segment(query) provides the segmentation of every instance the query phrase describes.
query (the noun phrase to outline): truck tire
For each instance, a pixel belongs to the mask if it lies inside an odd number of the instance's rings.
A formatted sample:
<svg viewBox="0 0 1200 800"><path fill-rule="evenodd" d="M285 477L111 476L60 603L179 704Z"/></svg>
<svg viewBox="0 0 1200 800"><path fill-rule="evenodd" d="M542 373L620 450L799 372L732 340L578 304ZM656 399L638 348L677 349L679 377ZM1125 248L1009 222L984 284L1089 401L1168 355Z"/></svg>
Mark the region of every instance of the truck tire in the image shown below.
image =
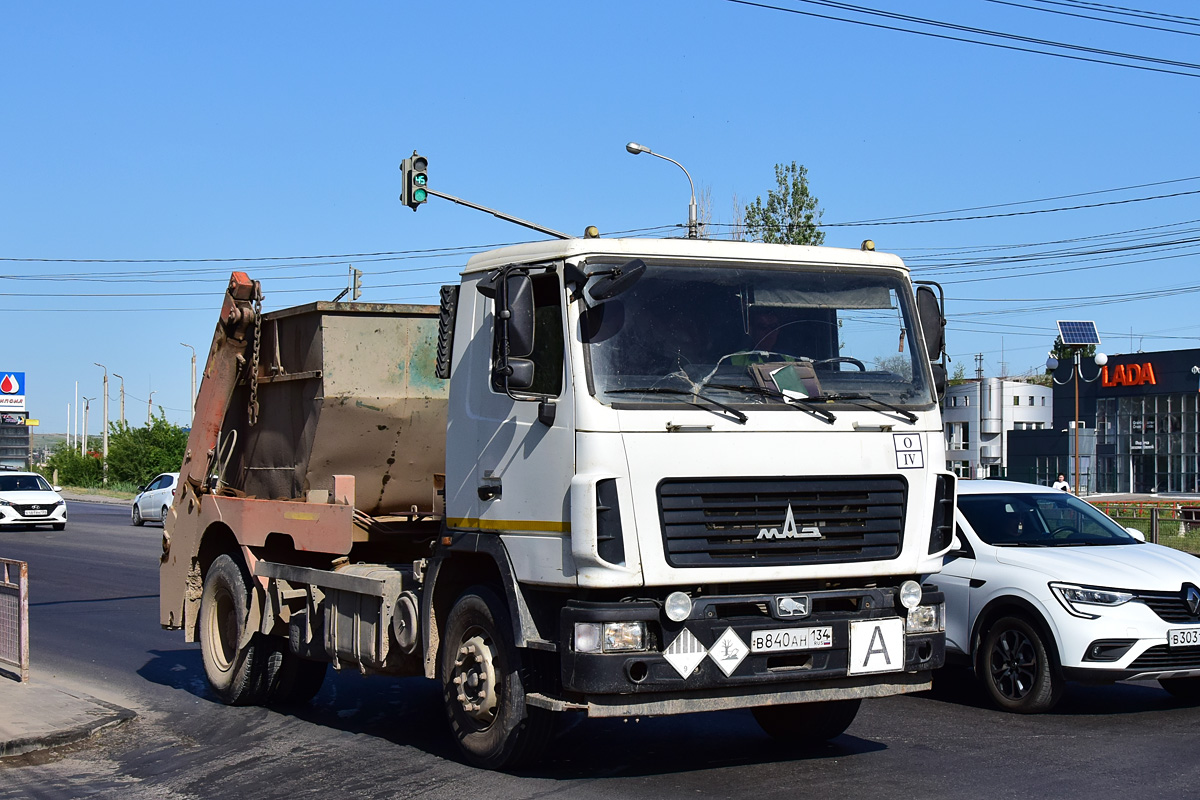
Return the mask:
<svg viewBox="0 0 1200 800"><path fill-rule="evenodd" d="M327 673L327 663L302 658L291 651L287 640L272 636L270 642L271 650L267 670L269 678L267 693L267 704L275 706L297 706L306 704L314 698L321 689Z"/></svg>
<svg viewBox="0 0 1200 800"><path fill-rule="evenodd" d="M269 644L257 633L243 650L237 649L246 625L250 600L250 584L243 568L228 555L221 555L214 560L206 575L201 598L199 636L205 673L211 688L221 701L230 705L258 705L266 699L269 655Z"/></svg>
<svg viewBox="0 0 1200 800"><path fill-rule="evenodd" d="M771 737L807 745L818 744L828 741L842 734L854 720L862 701L858 699L755 707L752 712L760 727Z"/></svg>
<svg viewBox="0 0 1200 800"><path fill-rule="evenodd" d="M529 679L512 639L512 625L505 605L491 588L476 586L468 589L458 598L448 616L441 638L439 657L439 677L451 729L466 759L475 766L491 769L509 768L534 761L542 754L553 732L555 720L550 711L526 705L524 701Z"/></svg>
<svg viewBox="0 0 1200 800"><path fill-rule="evenodd" d="M1003 710L1028 714L1045 712L1053 708L1061 698L1065 685L1042 634L1037 627L1022 617L1011 616L999 619L984 633L982 648L978 656L977 672L996 705Z"/></svg>

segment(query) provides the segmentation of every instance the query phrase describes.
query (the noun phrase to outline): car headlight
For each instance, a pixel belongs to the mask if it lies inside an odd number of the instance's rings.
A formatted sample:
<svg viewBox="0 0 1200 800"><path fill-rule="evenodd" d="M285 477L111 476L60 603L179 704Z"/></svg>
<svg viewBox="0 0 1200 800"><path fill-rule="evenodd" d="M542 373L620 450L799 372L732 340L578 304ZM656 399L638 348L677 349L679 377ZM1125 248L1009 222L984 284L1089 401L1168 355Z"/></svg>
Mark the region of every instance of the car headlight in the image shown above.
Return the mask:
<svg viewBox="0 0 1200 800"><path fill-rule="evenodd" d="M1069 613L1075 616L1093 620L1099 616L1091 610L1095 607L1113 607L1121 605L1133 599L1133 594L1122 590L1083 586L1053 582L1048 585L1055 596Z"/></svg>
<svg viewBox="0 0 1200 800"><path fill-rule="evenodd" d="M10 507L14 504L9 501L2 499L0 499L0 506Z"/></svg>

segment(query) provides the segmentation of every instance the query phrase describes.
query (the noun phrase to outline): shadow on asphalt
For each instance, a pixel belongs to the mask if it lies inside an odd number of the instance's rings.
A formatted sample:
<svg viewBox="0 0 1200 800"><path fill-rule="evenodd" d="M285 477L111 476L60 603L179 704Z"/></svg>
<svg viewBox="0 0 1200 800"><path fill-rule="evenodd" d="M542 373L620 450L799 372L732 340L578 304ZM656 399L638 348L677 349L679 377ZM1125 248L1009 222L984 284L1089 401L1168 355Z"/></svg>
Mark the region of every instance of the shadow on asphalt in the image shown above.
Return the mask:
<svg viewBox="0 0 1200 800"><path fill-rule="evenodd" d="M1069 682L1061 700L1048 714L1054 716L1078 716L1135 714L1191 707L1195 705L1178 700L1153 682L1121 683L1105 685L1085 684ZM917 698L972 707L997 714L1008 714L994 706L985 689L968 668L953 666L935 671L932 690L913 695Z"/></svg>
<svg viewBox="0 0 1200 800"><path fill-rule="evenodd" d="M803 747L770 738L758 726L748 709L673 716L588 720L580 715L564 714L552 746L540 764L514 772L519 776L556 780L646 776L801 760L839 759L886 750L886 744L846 734L824 745ZM393 678L330 670L319 694L309 706L271 709L275 713L343 732L372 736L452 761L462 761L445 720L440 690L436 683L422 678ZM198 647L184 649L151 651L151 658L137 673L146 680L185 692L218 707L222 704L208 688Z"/></svg>

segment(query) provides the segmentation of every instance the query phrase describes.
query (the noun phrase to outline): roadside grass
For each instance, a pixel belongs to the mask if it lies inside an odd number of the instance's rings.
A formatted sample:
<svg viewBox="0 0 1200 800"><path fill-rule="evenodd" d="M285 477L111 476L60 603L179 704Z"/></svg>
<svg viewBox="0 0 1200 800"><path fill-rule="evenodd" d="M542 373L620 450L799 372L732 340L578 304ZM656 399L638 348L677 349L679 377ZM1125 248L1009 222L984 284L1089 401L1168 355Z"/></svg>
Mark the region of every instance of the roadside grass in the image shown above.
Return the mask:
<svg viewBox="0 0 1200 800"><path fill-rule="evenodd" d="M62 485L64 491L80 494L98 495L131 501L138 491L139 487L133 483L117 481L110 481L107 485L87 486Z"/></svg>

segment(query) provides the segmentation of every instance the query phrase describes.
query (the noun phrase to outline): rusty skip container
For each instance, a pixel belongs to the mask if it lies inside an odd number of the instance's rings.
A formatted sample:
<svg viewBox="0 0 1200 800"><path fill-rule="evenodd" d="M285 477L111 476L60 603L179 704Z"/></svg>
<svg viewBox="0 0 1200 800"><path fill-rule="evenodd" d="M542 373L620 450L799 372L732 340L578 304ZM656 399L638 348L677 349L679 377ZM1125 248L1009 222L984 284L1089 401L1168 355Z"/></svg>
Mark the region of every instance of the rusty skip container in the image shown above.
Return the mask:
<svg viewBox="0 0 1200 800"><path fill-rule="evenodd" d="M333 491L333 475L355 475L354 507L373 516L420 511L428 514L436 507L435 476L444 473L448 382L435 376L439 310L434 306L319 302L263 314L257 368L257 420L250 424L252 394L249 380L238 386L222 427L220 475L224 483L251 496L266 499L314 499L310 492Z"/></svg>

